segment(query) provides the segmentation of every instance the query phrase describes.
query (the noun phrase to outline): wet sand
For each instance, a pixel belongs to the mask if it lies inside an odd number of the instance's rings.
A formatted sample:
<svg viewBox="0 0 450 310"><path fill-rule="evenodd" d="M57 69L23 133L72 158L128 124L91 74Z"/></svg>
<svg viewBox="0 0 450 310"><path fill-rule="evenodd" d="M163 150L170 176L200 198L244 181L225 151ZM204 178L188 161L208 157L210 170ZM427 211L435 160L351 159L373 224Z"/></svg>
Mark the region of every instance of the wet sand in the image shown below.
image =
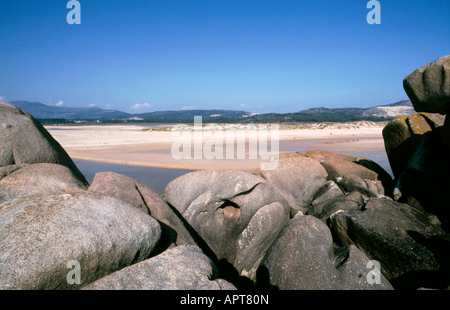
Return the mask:
<svg viewBox="0 0 450 310"><path fill-rule="evenodd" d="M237 169L250 170L259 168L262 162L266 161L259 152L254 159L250 159L250 141L257 141L261 128L254 129L236 125L237 129L233 131L212 131L203 130L202 137L202 143L208 141L216 146L208 149L215 151L215 147L222 148L223 159L208 159L202 151L199 159L194 158L194 143L189 156L179 159L175 158L172 147L175 143L182 144L177 150L181 152L186 144L182 141L183 134L187 131L175 132L169 129L151 129L152 125L97 125L95 126L46 126L47 129L69 154L74 159L112 164L187 170L216 169ZM322 124L281 125L274 140L267 139L267 152L275 155L276 149L272 150L272 146L278 146L280 153L312 149L317 149L356 156L363 154L371 156L376 154L382 160L386 159L382 134L384 123L360 122L339 124L330 123ZM226 143L230 137L236 139L233 147L234 153L227 160L227 147L232 144ZM239 146L245 153L245 159L239 159L237 155ZM191 132L189 144L193 141L195 135ZM270 138L272 131L269 127L266 133ZM238 142L239 135L245 139ZM381 165L386 168L384 164L376 160Z"/></svg>

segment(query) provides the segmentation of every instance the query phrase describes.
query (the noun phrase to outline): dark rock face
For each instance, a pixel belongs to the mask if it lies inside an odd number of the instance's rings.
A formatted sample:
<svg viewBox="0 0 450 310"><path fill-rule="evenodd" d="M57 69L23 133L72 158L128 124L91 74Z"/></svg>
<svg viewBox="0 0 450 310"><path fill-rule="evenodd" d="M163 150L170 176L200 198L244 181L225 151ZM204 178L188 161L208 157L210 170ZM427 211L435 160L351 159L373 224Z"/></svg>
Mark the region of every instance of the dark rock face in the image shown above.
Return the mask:
<svg viewBox="0 0 450 310"><path fill-rule="evenodd" d="M404 115L394 118L383 130L383 136L387 155L393 172L395 176L398 176L405 170L410 159L417 148L424 134L443 125L444 121L443 117L426 113L414 113L409 116Z"/></svg>
<svg viewBox="0 0 450 310"><path fill-rule="evenodd" d="M403 82L404 88L414 107L415 111L420 112L427 112L444 114L448 114L450 111L450 55L446 55L434 61L419 68L405 78Z"/></svg>
<svg viewBox="0 0 450 310"><path fill-rule="evenodd" d="M433 215L422 212L406 204L401 204L385 198L371 199L362 209L353 209L337 213L331 217L331 229L339 241L344 245L354 244L360 249L371 259L378 260L383 268L383 273L388 280L392 281L411 273L427 271L432 272L438 271L440 267L436 258L432 252L420 243L416 241L418 237L427 239L432 237L445 235L438 219Z"/></svg>
<svg viewBox="0 0 450 310"><path fill-rule="evenodd" d="M0 204L0 289L13 289L28 290L77 289L124 267L141 261L149 257L160 238L161 228L156 220L118 199L84 191L36 196L30 196ZM72 261L78 261L81 272L79 284L68 281Z"/></svg>
<svg viewBox="0 0 450 310"><path fill-rule="evenodd" d="M211 249L219 260L225 259L234 266L240 274L252 278L261 258L289 219L289 207L284 198L271 184L261 177L241 171L220 170L218 171L198 171L181 176L168 184L165 190L165 198L168 203L175 207Z"/></svg>
<svg viewBox="0 0 450 310"><path fill-rule="evenodd" d="M18 164L53 163L62 165L68 167L79 180L88 185L87 182L72 160L60 145L32 116L13 105L5 102L0 102L0 167Z"/></svg>
<svg viewBox="0 0 450 310"><path fill-rule="evenodd" d="M448 150L450 151L450 116L448 115L447 114L445 121L445 123L442 130L442 138Z"/></svg>
<svg viewBox="0 0 450 310"><path fill-rule="evenodd" d="M87 188L86 184L79 180L72 170L62 165L42 163L28 165L20 169L16 170L0 180L0 203L16 198L34 195L57 193L66 190L82 190ZM15 164L15 168L19 168ZM18 166L22 167L23 165Z"/></svg>
<svg viewBox="0 0 450 310"><path fill-rule="evenodd" d="M331 233L327 226L319 220L312 216L297 216L291 220L272 245L260 265L257 278L258 282L270 287L276 287L283 290L322 290L327 289L332 290L351 289L393 289L383 276L380 284L370 284L367 280L367 264L369 260L363 253L353 246L338 249L334 248Z"/></svg>
<svg viewBox="0 0 450 310"><path fill-rule="evenodd" d="M145 213L150 215L161 223L162 229L161 243L157 246L165 249L173 245L177 245L188 244L195 245L196 243L181 219L157 193L141 183L127 176L111 172L102 172L96 174L88 191L100 193L116 197L130 204Z"/></svg>

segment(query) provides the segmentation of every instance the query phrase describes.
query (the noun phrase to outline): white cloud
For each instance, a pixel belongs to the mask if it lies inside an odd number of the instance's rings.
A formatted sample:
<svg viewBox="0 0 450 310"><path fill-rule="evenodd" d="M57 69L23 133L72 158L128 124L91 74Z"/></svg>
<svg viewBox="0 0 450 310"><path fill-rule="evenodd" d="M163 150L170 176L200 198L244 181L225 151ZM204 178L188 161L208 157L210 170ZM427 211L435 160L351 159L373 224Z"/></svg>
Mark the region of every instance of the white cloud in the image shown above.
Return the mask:
<svg viewBox="0 0 450 310"><path fill-rule="evenodd" d="M144 103L142 104L137 103L131 107L131 109L136 110L143 110L148 109L152 107L152 104L146 103Z"/></svg>
<svg viewBox="0 0 450 310"><path fill-rule="evenodd" d="M91 107L95 107L95 104L90 104L87 106Z"/></svg>
<svg viewBox="0 0 450 310"><path fill-rule="evenodd" d="M60 107L64 105L64 101L62 100L60 100L54 105Z"/></svg>
<svg viewBox="0 0 450 310"><path fill-rule="evenodd" d="M0 101L6 101L6 97L2 96L0 96Z"/></svg>

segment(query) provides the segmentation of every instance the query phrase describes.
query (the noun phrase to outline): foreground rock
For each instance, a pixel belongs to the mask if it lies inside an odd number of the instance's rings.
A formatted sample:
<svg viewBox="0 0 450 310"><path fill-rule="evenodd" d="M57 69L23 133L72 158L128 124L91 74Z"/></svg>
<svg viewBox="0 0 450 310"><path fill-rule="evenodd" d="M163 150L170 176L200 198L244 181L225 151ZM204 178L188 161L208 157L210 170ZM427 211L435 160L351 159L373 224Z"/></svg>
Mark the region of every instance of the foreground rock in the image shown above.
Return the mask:
<svg viewBox="0 0 450 310"><path fill-rule="evenodd" d="M196 243L181 219L157 193L141 183L127 176L121 174L110 172L102 172L96 174L89 189L91 191L113 196L118 198L130 204L136 208L151 216L162 223L162 233L161 240L158 246L162 249L175 245L190 244L195 246Z"/></svg>
<svg viewBox="0 0 450 310"><path fill-rule="evenodd" d="M392 171L397 178L407 167L409 161L418 147L423 136L425 134L443 125L444 121L444 117L425 113L414 113L408 116L404 115L395 117L394 119L387 124L383 130L383 135L386 151Z"/></svg>
<svg viewBox="0 0 450 310"><path fill-rule="evenodd" d="M450 151L450 116L448 115L447 114L445 121L445 123L442 130L442 138L446 146L448 151Z"/></svg>
<svg viewBox="0 0 450 310"><path fill-rule="evenodd" d="M12 173L23 168L27 166L29 164L13 164L15 165L11 165L0 167L0 180Z"/></svg>
<svg viewBox="0 0 450 310"><path fill-rule="evenodd" d="M273 170L265 170L261 171L261 175L279 191L290 205L291 209L291 216L293 216L299 211L305 213L309 208L316 192L325 184L328 175L327 172L317 160L301 156L291 156L293 157L280 158L278 168Z"/></svg>
<svg viewBox="0 0 450 310"><path fill-rule="evenodd" d="M378 174L375 172L363 166L353 162L347 161L326 160L321 162L328 174L328 180L335 180L339 177L342 177L348 174L352 174L357 176L361 178L361 179L378 180Z"/></svg>
<svg viewBox="0 0 450 310"><path fill-rule="evenodd" d="M88 185L86 180L68 155L56 140L49 134L45 128L28 113L9 103L0 102L0 167L18 164L50 163L59 164L68 167L79 180Z"/></svg>
<svg viewBox="0 0 450 310"><path fill-rule="evenodd" d="M63 165L42 163L40 164L33 164L16 170L0 180L0 203L13 199L33 195L48 194L60 192L64 190L81 190L87 188L86 184L79 180L73 172L73 171Z"/></svg>
<svg viewBox="0 0 450 310"><path fill-rule="evenodd" d="M222 279L218 279L218 273L217 269L211 260L196 246L191 246L183 245L170 249L155 257L125 268L98 280L82 289L88 290L216 290L220 289L227 290L232 290L236 288L233 285Z"/></svg>
<svg viewBox="0 0 450 310"><path fill-rule="evenodd" d="M446 55L434 61L419 68L405 78L403 82L404 88L414 107L415 111L420 112L427 112L444 114L448 114L450 111L450 55Z"/></svg>
<svg viewBox="0 0 450 310"><path fill-rule="evenodd" d="M344 211L345 210L357 210L361 208L364 204L364 196L359 192L355 191L345 195L331 198L316 204L311 207L306 214L311 215L316 217L325 223L329 223L330 219L335 213Z"/></svg>
<svg viewBox="0 0 450 310"><path fill-rule="evenodd" d="M84 191L26 197L0 204L0 289L36 290L41 289L77 289L113 272L148 258L159 239L161 232L160 226L156 220L118 199ZM79 262L81 273L80 284L70 284L68 280L74 260Z"/></svg>
<svg viewBox="0 0 450 310"><path fill-rule="evenodd" d="M211 170L193 172L182 176L169 183L165 190L165 200L176 208L211 249L218 260L225 260L232 264L239 274L253 278L257 267L264 254L289 219L289 207L282 195L262 177L241 171Z"/></svg>
<svg viewBox="0 0 450 310"><path fill-rule="evenodd" d="M442 223L444 230L450 231L450 210L448 202L447 193L450 183L448 176L450 175L450 165L448 161L450 157L450 152L442 140L441 136L442 126L424 134L421 138L416 148L409 159L405 169L396 179L393 195L393 198L397 201L409 204L433 214L437 215Z"/></svg>
<svg viewBox="0 0 450 310"><path fill-rule="evenodd" d="M362 289L393 289L384 277L380 276L380 284L370 284L367 280L367 275L370 270L366 268L369 260L360 250L353 246L346 247L334 250L331 233L327 226L319 220L312 216L295 216L279 235L277 239L270 248L260 265L257 277L258 283L264 288L277 288L283 290L340 290L347 289L351 290Z"/></svg>
<svg viewBox="0 0 450 310"><path fill-rule="evenodd" d="M417 241L418 237L426 239L435 236L440 236L444 234L439 221L436 216L422 212L406 204L401 204L385 198L377 198L369 201L366 205L359 209L354 209L338 212L331 217L331 228L334 234L343 245L355 245L365 253L368 257L381 263L383 273L389 281L395 281L410 273L417 273L417 284L420 288L420 273L439 271L440 267L434 254L426 247Z"/></svg>

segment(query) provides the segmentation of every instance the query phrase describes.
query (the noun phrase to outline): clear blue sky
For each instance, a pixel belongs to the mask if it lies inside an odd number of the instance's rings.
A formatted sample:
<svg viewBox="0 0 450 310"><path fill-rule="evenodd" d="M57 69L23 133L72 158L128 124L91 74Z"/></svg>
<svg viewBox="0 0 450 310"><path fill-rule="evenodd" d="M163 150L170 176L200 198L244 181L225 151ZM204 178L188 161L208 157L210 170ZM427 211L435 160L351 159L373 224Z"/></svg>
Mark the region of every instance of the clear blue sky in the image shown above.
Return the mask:
<svg viewBox="0 0 450 310"><path fill-rule="evenodd" d="M6 100L25 100L69 106L94 106L132 112L189 109L235 109L253 112L291 112L312 107L364 107L390 103L407 98L402 86L402 79L415 69L450 52L450 0L381 0L381 25L370 25L366 22L367 0L223 0L81 0L81 25L70 25L66 23L67 0L0 0L0 97Z"/></svg>

